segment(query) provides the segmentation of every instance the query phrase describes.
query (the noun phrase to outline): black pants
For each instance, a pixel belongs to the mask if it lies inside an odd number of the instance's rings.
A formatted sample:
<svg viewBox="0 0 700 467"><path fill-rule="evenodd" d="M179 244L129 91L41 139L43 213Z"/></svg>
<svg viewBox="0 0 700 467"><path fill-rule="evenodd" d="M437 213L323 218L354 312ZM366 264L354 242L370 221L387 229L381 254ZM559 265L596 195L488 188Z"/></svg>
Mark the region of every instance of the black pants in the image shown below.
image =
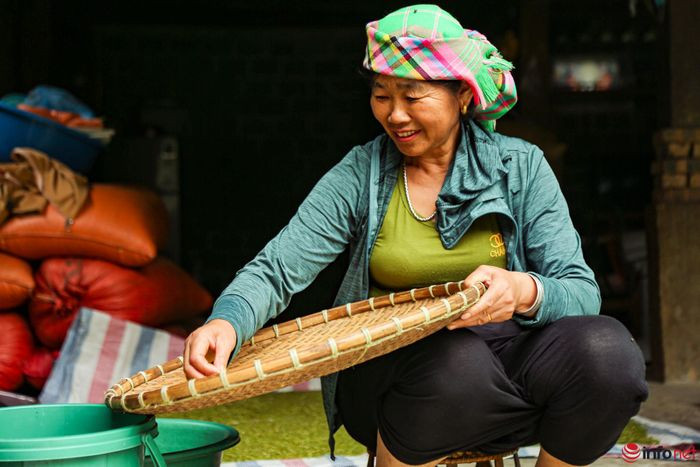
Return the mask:
<svg viewBox="0 0 700 467"><path fill-rule="evenodd" d="M548 453L570 464L582 465L591 463L610 449L631 417L636 414L648 394L643 356L630 334L620 322L605 316L565 317L542 328L526 329L511 321L452 331L442 330L418 342L340 373L337 400L344 425L353 439L375 450L377 429L388 450L400 461L410 464L426 463L461 449L475 449L491 453L539 442Z"/></svg>

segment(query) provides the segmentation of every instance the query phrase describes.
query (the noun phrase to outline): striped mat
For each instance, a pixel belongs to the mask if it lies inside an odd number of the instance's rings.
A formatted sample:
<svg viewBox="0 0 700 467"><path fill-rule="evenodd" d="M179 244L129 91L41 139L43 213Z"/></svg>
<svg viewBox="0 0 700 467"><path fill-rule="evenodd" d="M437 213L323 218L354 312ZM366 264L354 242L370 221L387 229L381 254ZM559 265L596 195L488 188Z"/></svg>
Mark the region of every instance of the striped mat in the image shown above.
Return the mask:
<svg viewBox="0 0 700 467"><path fill-rule="evenodd" d="M174 358L182 353L184 339L166 332L112 317L107 314L87 308L82 308L71 326L54 367L39 397L40 403L101 403L106 389L121 378L131 376L141 370Z"/></svg>

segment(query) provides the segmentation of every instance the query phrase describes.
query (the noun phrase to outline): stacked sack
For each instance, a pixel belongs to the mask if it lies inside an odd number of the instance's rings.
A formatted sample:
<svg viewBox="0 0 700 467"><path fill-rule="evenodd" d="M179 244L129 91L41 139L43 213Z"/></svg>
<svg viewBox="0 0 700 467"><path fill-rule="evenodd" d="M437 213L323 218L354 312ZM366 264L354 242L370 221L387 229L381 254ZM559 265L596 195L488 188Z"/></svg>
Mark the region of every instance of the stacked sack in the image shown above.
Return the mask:
<svg viewBox="0 0 700 467"><path fill-rule="evenodd" d="M21 386L24 380L23 371L24 362L31 358L34 348L32 335L26 320L19 311L19 307L29 300L34 289L34 279L32 275L31 266L23 260L4 254L0 252L0 329L4 335L0 341L0 390L14 390Z"/></svg>
<svg viewBox="0 0 700 467"><path fill-rule="evenodd" d="M13 156L14 160L28 160L37 184L21 191L14 184L8 195L8 168L16 169L17 164L0 164L0 299L0 325L5 337L0 340L0 390L16 390L25 380L39 389L43 385L72 322L81 306L105 312L115 317L150 326L183 329L180 324L203 316L211 306L213 297L176 264L156 255L167 242L167 213L161 199L152 192L137 188L103 184L86 185L80 176L58 162L37 151L22 148L14 150L32 155L25 159ZM38 212L17 212L20 206L30 206L39 205ZM23 315L22 311L27 311L31 329ZM40 344L34 346L31 330ZM35 267L32 275L32 266L26 260L32 261Z"/></svg>

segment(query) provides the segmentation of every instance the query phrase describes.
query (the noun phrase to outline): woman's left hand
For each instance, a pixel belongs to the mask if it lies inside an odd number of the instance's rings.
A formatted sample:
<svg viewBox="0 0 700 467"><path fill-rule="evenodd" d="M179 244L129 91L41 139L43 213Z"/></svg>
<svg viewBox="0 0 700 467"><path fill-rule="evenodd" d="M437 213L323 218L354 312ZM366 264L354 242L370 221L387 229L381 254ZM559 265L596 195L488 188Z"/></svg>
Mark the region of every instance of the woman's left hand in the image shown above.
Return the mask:
<svg viewBox="0 0 700 467"><path fill-rule="evenodd" d="M528 274L520 272L510 271L497 267L481 265L464 280L467 288L478 282L486 284L487 290L478 302L447 326L451 330L460 328L480 325L492 322L501 322L511 319L515 311L525 311L534 303L537 293L536 285L533 278Z"/></svg>

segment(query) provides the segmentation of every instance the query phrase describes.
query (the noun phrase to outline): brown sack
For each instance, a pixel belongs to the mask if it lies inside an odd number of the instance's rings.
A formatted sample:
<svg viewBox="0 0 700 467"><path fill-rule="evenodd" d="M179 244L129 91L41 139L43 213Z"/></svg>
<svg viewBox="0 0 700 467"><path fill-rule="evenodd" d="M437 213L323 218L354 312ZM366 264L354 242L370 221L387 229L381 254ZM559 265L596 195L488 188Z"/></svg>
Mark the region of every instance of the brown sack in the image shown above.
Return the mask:
<svg viewBox="0 0 700 467"><path fill-rule="evenodd" d="M40 259L52 256L80 256L98 258L128 266L142 266L148 264L156 257L158 249L167 243L167 214L161 199L154 193L142 189L110 185L96 184L91 188L88 201L71 226L54 206L49 205L42 214L13 217L0 226L0 249L20 257L30 259Z"/></svg>
<svg viewBox="0 0 700 467"><path fill-rule="evenodd" d="M21 305L30 297L35 285L32 271L30 265L23 260L4 254L0 253L0 310L13 308Z"/></svg>

